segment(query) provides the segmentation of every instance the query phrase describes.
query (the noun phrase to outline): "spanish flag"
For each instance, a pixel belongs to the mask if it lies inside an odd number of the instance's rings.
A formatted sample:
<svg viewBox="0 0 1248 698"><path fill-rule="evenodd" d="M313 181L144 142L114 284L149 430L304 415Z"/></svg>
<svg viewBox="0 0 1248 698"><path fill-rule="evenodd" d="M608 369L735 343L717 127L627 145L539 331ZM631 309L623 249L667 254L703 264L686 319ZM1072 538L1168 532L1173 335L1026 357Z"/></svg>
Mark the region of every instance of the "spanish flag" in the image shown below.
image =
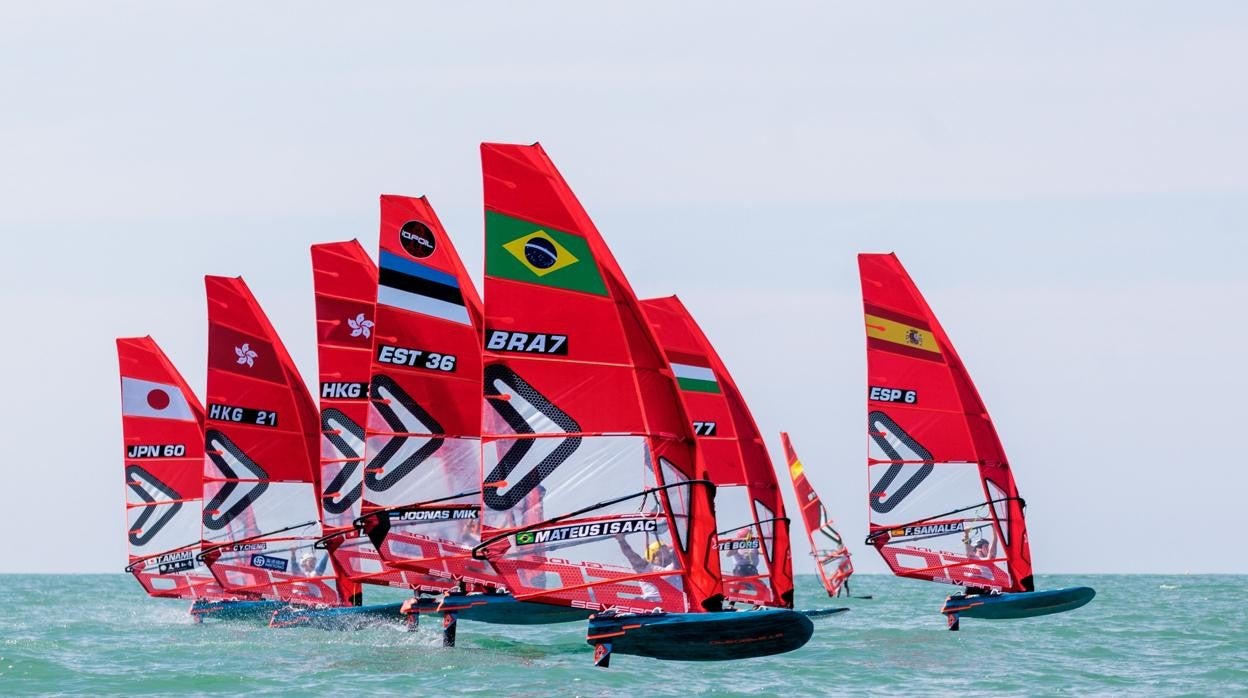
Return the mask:
<svg viewBox="0 0 1248 698"><path fill-rule="evenodd" d="M917 326L896 320L886 318L870 313L865 313L865 325L867 337L900 346L910 350L917 350L923 352L929 352L935 356L941 356L941 350L932 332Z"/></svg>

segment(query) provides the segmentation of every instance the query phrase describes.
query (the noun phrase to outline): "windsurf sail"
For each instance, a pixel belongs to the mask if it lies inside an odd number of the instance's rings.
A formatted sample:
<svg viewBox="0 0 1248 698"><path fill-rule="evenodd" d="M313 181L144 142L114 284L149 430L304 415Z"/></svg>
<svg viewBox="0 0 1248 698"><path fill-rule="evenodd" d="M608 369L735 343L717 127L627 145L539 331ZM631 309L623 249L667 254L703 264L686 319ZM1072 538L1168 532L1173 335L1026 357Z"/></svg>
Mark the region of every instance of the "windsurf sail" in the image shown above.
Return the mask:
<svg viewBox="0 0 1248 698"><path fill-rule="evenodd" d="M473 552L492 561L516 598L597 610L688 612L720 609L723 601L715 543L714 488L696 457L692 428L678 396L676 386L637 299L598 231L540 145L482 144L485 210L485 408L482 467L482 545Z"/></svg>
<svg viewBox="0 0 1248 698"><path fill-rule="evenodd" d="M365 427L369 412L369 394L378 268L357 240L311 245L317 325L320 402L321 513L325 536L319 544L330 552L333 564L350 582L416 588L427 583L416 573L386 566L370 539L353 526L361 511L366 453Z"/></svg>
<svg viewBox="0 0 1248 698"><path fill-rule="evenodd" d="M793 606L793 586L789 526L773 463L749 408L719 355L682 302L675 296L641 301L644 312L672 368L705 466L717 488L715 501L720 562L726 600L787 608Z"/></svg>
<svg viewBox="0 0 1248 698"><path fill-rule="evenodd" d="M380 255L375 282L377 303L372 352L371 407L367 423L367 464L363 476L363 527L387 565L432 576L423 587L449 588L457 584L501 586L501 579L489 564L472 558L470 549L480 541L479 521L481 398L480 300L444 228L426 199L384 195L381 199Z"/></svg>
<svg viewBox="0 0 1248 698"><path fill-rule="evenodd" d="M128 570L151 596L196 599L218 599L228 597L205 566L198 562L202 492L204 411L197 397L152 337L118 338L117 343L122 397L123 457L126 492Z"/></svg>
<svg viewBox="0 0 1248 698"><path fill-rule="evenodd" d="M805 474L804 468L793 447L788 434L782 431L781 438L788 470L801 511L803 521L820 580L830 596L836 597L848 581L853 572L851 555L840 534L834 527L834 523Z"/></svg>
<svg viewBox="0 0 1248 698"><path fill-rule="evenodd" d="M327 552L314 546L321 536L319 459L320 421L316 406L282 342L242 279L206 276L208 308L208 348L206 441L202 555L220 584L229 591L255 594L264 598L308 604L338 605L342 602Z"/></svg>
<svg viewBox="0 0 1248 698"><path fill-rule="evenodd" d="M1033 591L1032 571L1021 497L989 414L949 338L902 265L893 254L861 254L859 260L864 305L867 353L868 510L870 525L868 539L896 575L960 585L980 590Z"/></svg>

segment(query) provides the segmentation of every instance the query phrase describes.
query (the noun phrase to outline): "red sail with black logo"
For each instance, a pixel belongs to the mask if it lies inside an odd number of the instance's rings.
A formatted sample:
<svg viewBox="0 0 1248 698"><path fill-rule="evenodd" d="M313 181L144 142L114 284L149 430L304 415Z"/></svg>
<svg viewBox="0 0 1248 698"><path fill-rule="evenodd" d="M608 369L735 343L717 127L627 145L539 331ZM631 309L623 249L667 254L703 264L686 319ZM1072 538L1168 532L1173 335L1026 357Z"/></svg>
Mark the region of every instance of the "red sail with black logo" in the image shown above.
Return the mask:
<svg viewBox="0 0 1248 698"><path fill-rule="evenodd" d="M711 484L696 457L693 433L666 362L630 285L592 222L540 145L482 144L485 208L485 410L482 466L483 542L475 553L492 560L516 598L596 610L696 612L721 609L722 595Z"/></svg>
<svg viewBox="0 0 1248 698"><path fill-rule="evenodd" d="M675 296L641 301L645 314L668 359L690 418L702 459L717 487L715 500L720 559L726 600L787 608L793 606L793 585L789 525L775 471L763 439L744 398L717 352L682 302Z"/></svg>
<svg viewBox="0 0 1248 698"><path fill-rule="evenodd" d="M129 557L127 569L151 596L193 599L219 599L233 597L222 590L208 570L194 559L199 552L204 441L204 413L200 402L178 371L151 337L117 338L122 400L123 456L126 489L127 537Z"/></svg>
<svg viewBox="0 0 1248 698"><path fill-rule="evenodd" d="M803 522L820 579L829 596L838 596L843 589L848 594L848 581L853 572L851 555L840 533L834 528L832 519L806 476L804 467L799 459L787 433L781 432L781 438L788 469L800 508Z"/></svg>
<svg viewBox="0 0 1248 698"><path fill-rule="evenodd" d="M868 364L867 406L870 543L874 545L896 575L955 584L979 590L1029 591L1033 589L1031 562L1023 511L1024 506L990 416L949 338L904 268L893 254L861 254L859 260L864 305Z"/></svg>
<svg viewBox="0 0 1248 698"><path fill-rule="evenodd" d="M314 546L321 535L319 458L320 420L316 406L279 337L242 279L206 276L209 321L205 476L203 522L203 556L219 583L229 591L253 594L270 599L320 605L341 605L341 599L327 552Z"/></svg>
<svg viewBox="0 0 1248 698"><path fill-rule="evenodd" d="M369 392L378 268L357 240L311 245L316 311L320 387L322 519L326 536L322 544L330 551L335 567L353 582L412 588L421 588L441 581L385 565L371 540L354 529L354 520L360 516L366 452L365 426L369 415Z"/></svg>
<svg viewBox="0 0 1248 698"><path fill-rule="evenodd" d="M376 286L376 324L373 329L371 407L367 423L367 466L363 475L363 527L387 565L432 576L431 582L440 580L440 588L449 588L461 581L471 585L501 586L501 579L489 564L471 557L471 548L480 541L481 302L448 235L425 198L381 196L380 256ZM437 590L436 582L422 586Z"/></svg>

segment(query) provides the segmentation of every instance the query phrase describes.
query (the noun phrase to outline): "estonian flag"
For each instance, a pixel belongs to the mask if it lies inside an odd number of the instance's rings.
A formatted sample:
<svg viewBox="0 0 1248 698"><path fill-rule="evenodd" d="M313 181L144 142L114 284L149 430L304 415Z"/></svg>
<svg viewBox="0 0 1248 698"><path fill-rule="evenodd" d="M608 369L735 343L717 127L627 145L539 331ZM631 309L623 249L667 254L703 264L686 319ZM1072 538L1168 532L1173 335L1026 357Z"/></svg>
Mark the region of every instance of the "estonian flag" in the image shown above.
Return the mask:
<svg viewBox="0 0 1248 698"><path fill-rule="evenodd" d="M400 257L383 250L380 257L379 274L378 303L466 325L471 323L457 279L452 275Z"/></svg>

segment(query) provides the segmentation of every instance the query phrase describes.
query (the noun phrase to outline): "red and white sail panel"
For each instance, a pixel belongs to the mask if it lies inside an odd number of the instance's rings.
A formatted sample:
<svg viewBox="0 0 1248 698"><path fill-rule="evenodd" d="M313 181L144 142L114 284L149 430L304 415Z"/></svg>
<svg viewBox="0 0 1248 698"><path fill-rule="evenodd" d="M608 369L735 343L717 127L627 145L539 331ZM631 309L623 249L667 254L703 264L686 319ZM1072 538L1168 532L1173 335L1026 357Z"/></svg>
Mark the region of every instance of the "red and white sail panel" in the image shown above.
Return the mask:
<svg viewBox="0 0 1248 698"><path fill-rule="evenodd" d="M859 254L864 306L868 364L867 409L870 539L896 575L980 588L1012 591L1032 590L1032 573L1022 502L992 421L952 343L900 262L891 254Z"/></svg>
<svg viewBox="0 0 1248 698"><path fill-rule="evenodd" d="M117 339L117 347L120 371L129 564L127 568L151 596L199 599L223 598L225 594L206 567L195 559L199 551L203 460L203 407L178 371L151 337Z"/></svg>
<svg viewBox="0 0 1248 698"><path fill-rule="evenodd" d="M445 588L445 581L386 565L371 540L352 525L362 512L363 484L367 456L365 427L370 409L369 395L372 363L378 267L357 241L353 241L319 244L311 247L316 303L321 419L321 495L322 517L326 535L324 542L337 569L353 582L412 588Z"/></svg>
<svg viewBox="0 0 1248 698"><path fill-rule="evenodd" d="M206 559L217 579L227 590L300 603L337 605L341 602L327 552L314 546L320 535L320 420L316 406L279 337L242 279L210 276L205 277L208 303L209 336L203 541Z"/></svg>
<svg viewBox="0 0 1248 698"><path fill-rule="evenodd" d="M725 598L731 601L782 607L792 607L793 587L789 526L773 464L751 412L722 360L683 303L674 296L641 301L645 314L671 366L703 460L716 487L716 516L719 528L718 543Z"/></svg>
<svg viewBox="0 0 1248 698"><path fill-rule="evenodd" d="M802 519L816 564L816 569L822 583L830 596L837 596L853 572L851 555L840 534L834 527L834 523L805 474L805 470L792 445L788 433L781 432L781 437L788 470L800 508Z"/></svg>
<svg viewBox="0 0 1248 698"><path fill-rule="evenodd" d="M489 564L471 557L471 548L480 541L479 492L481 400L480 300L446 232L425 198L382 196L380 242L372 365L371 407L367 423L367 464L363 477L363 510L365 529L387 565L431 576L422 585L447 588L459 581L501 587L501 579Z"/></svg>
<svg viewBox="0 0 1248 698"><path fill-rule="evenodd" d="M693 447L693 434L665 360L628 282L590 219L540 145L482 145L485 206L485 405L482 492L483 549L517 598L594 609L691 611L718 610L722 601L712 496Z"/></svg>

